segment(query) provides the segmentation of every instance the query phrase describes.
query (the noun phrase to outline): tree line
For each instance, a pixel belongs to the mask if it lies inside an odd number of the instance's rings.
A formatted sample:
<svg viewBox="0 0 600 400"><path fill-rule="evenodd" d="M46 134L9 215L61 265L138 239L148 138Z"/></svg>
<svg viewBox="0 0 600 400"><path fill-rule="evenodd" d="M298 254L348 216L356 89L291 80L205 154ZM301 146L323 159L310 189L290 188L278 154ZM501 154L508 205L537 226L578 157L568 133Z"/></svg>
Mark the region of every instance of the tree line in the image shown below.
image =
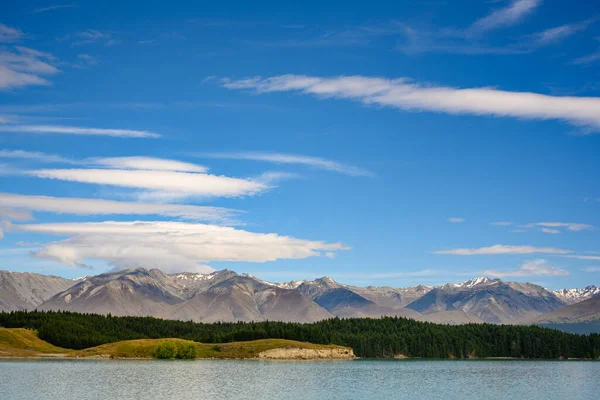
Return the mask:
<svg viewBox="0 0 600 400"><path fill-rule="evenodd" d="M391 357L400 354L410 357L437 358L507 357L535 359L580 358L600 358L600 334L579 335L533 326L497 325L487 324L445 325L416 321L400 317L331 319L310 323L276 322L272 321L254 322L236 322L198 323L190 321L164 320L151 317L143 317L84 314L70 312L14 311L0 313L0 326L11 328L28 328L37 330L40 338L60 347L75 349L82 349L108 343L133 339L179 338L206 343L222 343L270 338L295 340L321 344L333 344L351 347L358 357Z"/></svg>

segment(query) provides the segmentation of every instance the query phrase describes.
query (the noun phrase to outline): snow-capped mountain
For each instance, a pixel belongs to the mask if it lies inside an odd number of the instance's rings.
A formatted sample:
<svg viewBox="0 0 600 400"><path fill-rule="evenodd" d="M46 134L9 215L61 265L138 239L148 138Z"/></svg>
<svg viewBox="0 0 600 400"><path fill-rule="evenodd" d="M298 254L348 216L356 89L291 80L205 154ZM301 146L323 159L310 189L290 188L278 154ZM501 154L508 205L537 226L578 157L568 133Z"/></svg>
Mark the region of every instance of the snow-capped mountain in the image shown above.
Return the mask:
<svg viewBox="0 0 600 400"><path fill-rule="evenodd" d="M498 279L491 279L487 277L478 277L456 284L452 285L457 288L471 288L479 285L483 285L496 284L500 282L502 282Z"/></svg>
<svg viewBox="0 0 600 400"><path fill-rule="evenodd" d="M119 315L146 315L164 318L210 322L227 321L280 320L302 322L314 321L335 316L348 318L398 316L439 323L519 323L533 319L575 303L600 298L600 288L592 285L582 289L567 289L552 291L531 283L511 282L485 277L476 277L460 283L450 283L440 286L421 285L399 288L384 286L359 287L340 283L329 277L278 283L269 282L248 274L225 270L204 274L186 272L167 275L160 271L138 268L75 279L66 279L35 274L0 271L0 310L28 309L61 310ZM594 314L597 301L587 303L586 310ZM562 313L572 317L570 307Z"/></svg>
<svg viewBox="0 0 600 400"><path fill-rule="evenodd" d="M591 285L581 289L563 289L554 291L555 295L567 303L572 304L580 302L586 300L595 296L600 295L600 287L593 285Z"/></svg>

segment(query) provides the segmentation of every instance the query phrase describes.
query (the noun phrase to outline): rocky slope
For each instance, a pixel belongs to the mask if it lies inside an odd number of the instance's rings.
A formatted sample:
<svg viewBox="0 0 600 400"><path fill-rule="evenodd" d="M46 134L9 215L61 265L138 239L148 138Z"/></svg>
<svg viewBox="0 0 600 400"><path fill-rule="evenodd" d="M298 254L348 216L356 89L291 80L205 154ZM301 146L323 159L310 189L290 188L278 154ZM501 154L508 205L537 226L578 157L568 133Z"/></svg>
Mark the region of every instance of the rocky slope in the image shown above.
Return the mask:
<svg viewBox="0 0 600 400"><path fill-rule="evenodd" d="M590 285L582 289L563 289L554 291L553 293L567 304L574 304L591 298L597 295L600 295L600 287L594 285Z"/></svg>
<svg viewBox="0 0 600 400"><path fill-rule="evenodd" d="M527 324L552 324L593 323L600 324L600 294L578 303L572 304L538 316L521 321Z"/></svg>
<svg viewBox="0 0 600 400"><path fill-rule="evenodd" d="M411 318L417 318L420 314L404 307L411 300L427 292L430 288L423 286L412 288L404 288L396 289L388 287L368 287L364 288L341 284L328 277L324 277L311 281L295 281L276 284L280 287L294 287L303 294L311 298L318 304L335 316L349 318L392 316L397 316Z"/></svg>
<svg viewBox="0 0 600 400"><path fill-rule="evenodd" d="M263 351L258 354L258 358L263 359L294 360L329 360L354 359L355 357L352 349L346 348L313 349L300 348L279 348Z"/></svg>
<svg viewBox="0 0 600 400"><path fill-rule="evenodd" d="M474 317L482 321L492 323L508 323L517 321L527 317L531 317L560 308L566 304L551 292L539 286L528 283L504 282L498 279L476 278L459 284L447 284L433 289L420 298L407 305L408 308L426 315L457 310L464 312L467 316Z"/></svg>
<svg viewBox="0 0 600 400"><path fill-rule="evenodd" d="M0 311L6 311L30 309L35 308L56 294L65 290L74 285L78 281L54 276L47 276L33 273L23 272L0 271Z"/></svg>
<svg viewBox="0 0 600 400"><path fill-rule="evenodd" d="M183 274L167 275L158 270L147 270L140 268L104 274L88 278L65 291L59 293L37 308L44 310L64 310L119 315L153 316L163 318L190 320L201 322L230 321L250 321L271 320L309 322L332 317L332 315L309 298L302 295L298 290L280 288L274 285L269 285L249 276L240 275L226 270L204 275L196 274Z"/></svg>
<svg viewBox="0 0 600 400"><path fill-rule="evenodd" d="M580 299L588 299L599 290L594 285L578 290L551 291L530 283L507 282L483 277L471 279L458 284L448 284L436 287L422 285L405 288L379 287L359 287L341 284L328 277L283 283L270 283L247 274L240 274L227 270L218 271L208 274L184 273L168 275L160 271L139 268L108 273L76 280L25 273L0 272L0 310L26 309L61 310L119 315L153 316L163 318L208 322L223 321L253 321L270 320L308 322L334 317L364 317L399 316L437 323L454 324L487 322L492 323L518 323L544 316ZM574 306L563 311L576 320L580 314ZM594 302L591 308L599 306Z"/></svg>
<svg viewBox="0 0 600 400"><path fill-rule="evenodd" d="M172 307L184 300L178 293L178 288L168 276L158 270L147 270L141 269L126 270L89 277L66 290L57 294L39 306L39 310L65 310L69 311L117 315L121 316L128 315L140 316L149 315L162 318L166 318L172 315Z"/></svg>

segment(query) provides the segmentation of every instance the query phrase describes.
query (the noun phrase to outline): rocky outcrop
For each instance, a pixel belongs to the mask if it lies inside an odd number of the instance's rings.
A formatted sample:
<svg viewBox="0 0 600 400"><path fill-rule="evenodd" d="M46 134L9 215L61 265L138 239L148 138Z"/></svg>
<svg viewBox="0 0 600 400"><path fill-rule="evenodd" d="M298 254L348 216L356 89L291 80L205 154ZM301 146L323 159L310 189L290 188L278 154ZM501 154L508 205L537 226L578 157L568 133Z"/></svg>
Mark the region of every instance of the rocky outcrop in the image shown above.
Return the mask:
<svg viewBox="0 0 600 400"><path fill-rule="evenodd" d="M27 309L32 310L56 294L65 290L77 283L79 281L53 276L47 276L33 273L23 272L0 271L0 311L6 311L23 310Z"/></svg>
<svg viewBox="0 0 600 400"><path fill-rule="evenodd" d="M258 354L258 359L287 360L343 360L354 359L355 357L352 349L348 348L329 348L319 349L297 348L277 348L264 351Z"/></svg>

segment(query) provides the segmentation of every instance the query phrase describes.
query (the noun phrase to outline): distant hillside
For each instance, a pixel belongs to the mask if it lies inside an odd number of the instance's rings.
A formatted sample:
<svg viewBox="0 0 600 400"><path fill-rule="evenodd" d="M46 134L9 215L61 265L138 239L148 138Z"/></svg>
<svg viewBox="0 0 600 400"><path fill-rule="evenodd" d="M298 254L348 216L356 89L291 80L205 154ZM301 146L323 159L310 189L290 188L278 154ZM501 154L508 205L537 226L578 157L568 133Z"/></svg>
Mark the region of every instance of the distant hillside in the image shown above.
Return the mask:
<svg viewBox="0 0 600 400"><path fill-rule="evenodd" d="M166 274L156 269L135 268L72 280L27 273L0 272L0 310L17 310L21 309L58 310L126 316L150 316L204 322L269 321L313 322L337 316L343 318L375 318L395 316L452 325L470 323L516 323L533 319L578 301L588 299L599 289L593 285L582 289L567 289L553 292L540 286L529 283L510 282L482 277L470 279L461 283L438 286L420 285L402 288L383 286L360 287L342 284L328 277L279 283L267 282L251 275L222 270L207 274L189 273Z"/></svg>
<svg viewBox="0 0 600 400"><path fill-rule="evenodd" d="M331 317L330 313L295 289L285 289L264 283L252 277L240 275L228 270L206 275L194 274L183 274L167 275L158 270L148 270L140 268L99 275L91 277L56 295L37 308L41 310L63 310L117 315L150 316L205 322L228 321L249 321L272 320L307 322L319 320Z"/></svg>
<svg viewBox="0 0 600 400"><path fill-rule="evenodd" d="M0 270L0 311L5 311L31 309L35 308L56 294L67 289L77 282L75 280L52 276L48 276L26 272L13 272Z"/></svg>
<svg viewBox="0 0 600 400"><path fill-rule="evenodd" d="M553 293L567 304L574 304L591 298L597 295L600 295L600 287L593 285L591 285L581 289L563 289L554 291Z"/></svg>
<svg viewBox="0 0 600 400"><path fill-rule="evenodd" d="M467 318L472 317L478 320L491 323L507 323L516 321L529 316L535 316L545 312L552 311L567 304L551 292L539 286L527 283L505 282L498 279L491 280L487 278L477 278L457 285L449 284L433 289L418 299L407 305L408 308L426 315L434 315L441 312L461 311L460 315Z"/></svg>
<svg viewBox="0 0 600 400"><path fill-rule="evenodd" d="M535 324L563 324L600 323L600 294L584 301L560 308L551 312L543 314L537 317L523 320L522 323Z"/></svg>

